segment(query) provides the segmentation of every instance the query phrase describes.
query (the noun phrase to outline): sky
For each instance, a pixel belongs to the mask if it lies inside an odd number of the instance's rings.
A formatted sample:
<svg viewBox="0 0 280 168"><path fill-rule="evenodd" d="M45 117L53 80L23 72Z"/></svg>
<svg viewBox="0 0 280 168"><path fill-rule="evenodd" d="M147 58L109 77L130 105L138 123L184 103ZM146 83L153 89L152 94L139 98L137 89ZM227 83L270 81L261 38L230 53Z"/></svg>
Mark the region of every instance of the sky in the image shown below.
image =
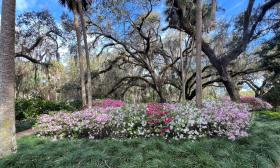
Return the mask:
<svg viewBox="0 0 280 168"><path fill-rule="evenodd" d="M36 11L40 10L47 9L50 11L58 22L63 11L67 12L68 10L62 7L58 2L58 0L43 0L45 1L39 0L15 0L17 1L17 5L16 10L18 15L26 11ZM218 12L218 18L223 19L230 19L235 16L242 11L244 11L247 5L248 1L249 0L218 0L218 5L223 7L225 10L225 12ZM258 4L265 1L266 0L256 0L256 4ZM162 3L161 7L160 7L163 11L164 9L164 3ZM0 11L1 13L1 8L2 0L0 0Z"/></svg>
<svg viewBox="0 0 280 168"><path fill-rule="evenodd" d="M64 8L59 4L58 0L43 0L45 1L39 0L16 0L16 12L18 16L24 12L31 11L38 11L48 9L51 13L56 19L58 22L63 11L68 11L68 10ZM2 0L0 0L0 11L1 13L2 5Z"/></svg>

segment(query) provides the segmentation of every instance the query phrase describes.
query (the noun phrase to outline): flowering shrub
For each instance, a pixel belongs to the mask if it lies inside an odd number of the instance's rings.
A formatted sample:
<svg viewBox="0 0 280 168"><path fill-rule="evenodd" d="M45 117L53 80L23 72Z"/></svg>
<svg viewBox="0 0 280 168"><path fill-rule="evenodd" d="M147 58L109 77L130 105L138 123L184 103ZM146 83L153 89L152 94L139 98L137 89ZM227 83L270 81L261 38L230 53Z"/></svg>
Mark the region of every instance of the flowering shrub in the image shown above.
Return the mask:
<svg viewBox="0 0 280 168"><path fill-rule="evenodd" d="M120 100L107 99L103 99L105 100L98 101L94 101L93 103L93 107L107 108L111 108L122 107L126 104L122 101Z"/></svg>
<svg viewBox="0 0 280 168"><path fill-rule="evenodd" d="M86 110L74 112L75 113L66 113L62 112L51 115L44 115L40 116L36 129L38 130L39 135L44 136L50 136L56 139L69 138L81 138L86 137L94 139L95 138L102 138L108 136L110 133L111 126L110 123L111 120L110 109L86 109Z"/></svg>
<svg viewBox="0 0 280 168"><path fill-rule="evenodd" d="M143 136L147 137L150 133L150 131L147 127L147 116L145 115L146 111L145 105L141 104L131 104L133 105L128 105L123 107L117 112L113 119L118 121L115 121L119 124L116 127L114 134L115 137L128 138L138 137Z"/></svg>
<svg viewBox="0 0 280 168"><path fill-rule="evenodd" d="M265 101L259 98L247 96L243 96L245 97L241 97L241 101L242 103L246 103L250 105L251 105L252 109L255 110L270 109L274 108L272 106L272 105Z"/></svg>
<svg viewBox="0 0 280 168"><path fill-rule="evenodd" d="M115 107L108 105L103 108L97 107L99 108L88 109L72 113L59 113L52 115L44 115L40 117L37 127L38 134L42 136L50 136L56 138L81 138L85 137L93 139L109 137L122 138L161 136L167 139L194 139L207 136L211 137L218 136L225 136L232 140L247 135L247 129L250 122L250 115L248 106L245 104L238 104L228 100L218 101L208 101L204 103L204 108L198 110L193 103L179 104L159 104L155 103L143 104L127 105L120 107L117 105Z"/></svg>
<svg viewBox="0 0 280 168"><path fill-rule="evenodd" d="M147 117L147 123L150 128L152 134L159 135L163 135L166 130L169 129L168 125L173 119L169 112L170 110L166 104L150 103L148 104L147 105L146 115Z"/></svg>
<svg viewBox="0 0 280 168"><path fill-rule="evenodd" d="M209 117L211 118L207 120L213 121L209 123L211 123L213 128L214 128L212 132L209 134L213 135L217 135L222 136L224 135L233 140L237 138L238 137L247 136L247 134L246 130L250 122L251 114L250 116L249 110L250 110L246 104L240 104L227 100L223 100L225 101L212 101L208 102L205 104L204 113L204 117Z"/></svg>

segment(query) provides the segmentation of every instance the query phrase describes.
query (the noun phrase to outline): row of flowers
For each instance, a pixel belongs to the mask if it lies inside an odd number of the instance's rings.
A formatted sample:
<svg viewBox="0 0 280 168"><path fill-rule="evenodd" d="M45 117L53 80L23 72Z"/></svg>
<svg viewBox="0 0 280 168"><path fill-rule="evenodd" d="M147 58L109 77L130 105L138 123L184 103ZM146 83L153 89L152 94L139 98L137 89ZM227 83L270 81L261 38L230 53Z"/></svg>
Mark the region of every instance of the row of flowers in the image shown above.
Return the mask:
<svg viewBox="0 0 280 168"><path fill-rule="evenodd" d="M200 137L209 137L224 136L232 140L247 135L247 129L250 123L250 113L247 104L238 104L229 100L217 101L205 101L203 109L197 109L193 103L179 104L159 104L155 103L143 104L124 104L123 102L113 103L111 99L108 104L99 104L93 108L71 113L64 113L62 112L50 115L43 115L39 117L38 123L35 128L39 136L48 136L56 139L69 138L84 138L97 139L109 137L114 138L122 138L145 137L160 136L169 139L196 139Z"/></svg>
<svg viewBox="0 0 280 168"><path fill-rule="evenodd" d="M271 104L259 98L248 96L244 96L242 97L241 98L241 103L245 103L250 105L250 107L254 110L262 110L271 109L274 107Z"/></svg>

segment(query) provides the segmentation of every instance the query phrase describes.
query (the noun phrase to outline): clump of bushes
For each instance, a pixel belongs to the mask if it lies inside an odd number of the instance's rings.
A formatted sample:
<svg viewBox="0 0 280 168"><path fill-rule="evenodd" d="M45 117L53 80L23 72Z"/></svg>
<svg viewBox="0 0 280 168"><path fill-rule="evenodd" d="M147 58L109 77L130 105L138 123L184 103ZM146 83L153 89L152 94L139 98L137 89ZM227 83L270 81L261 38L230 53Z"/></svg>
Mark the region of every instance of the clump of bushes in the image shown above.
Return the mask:
<svg viewBox="0 0 280 168"><path fill-rule="evenodd" d="M107 99L103 99L105 100L97 100L93 101L93 106L96 107L102 108L115 107L115 108L117 107L121 107L125 105L125 103L123 101L119 100Z"/></svg>
<svg viewBox="0 0 280 168"><path fill-rule="evenodd" d="M248 126L250 123L250 110L246 104L238 104L228 100L221 101L208 101L204 103L204 109L197 109L193 103L179 104L158 104L154 103L144 104L123 104L117 107L112 107L111 104L107 106L99 106L72 113L64 113L62 112L54 114L40 116L36 128L38 136L48 136L56 139L69 138L85 138L96 139L109 137L114 138L148 137L155 136L160 136L167 139L194 139L207 136L209 137L220 136L224 136L233 140L239 137L246 136Z"/></svg>
<svg viewBox="0 0 280 168"><path fill-rule="evenodd" d="M60 110L67 111L73 111L79 109L81 106L79 102L72 102L68 103L66 102L52 101L40 99L18 99L17 101L16 99L16 104L15 108L16 112L16 120L33 119L37 118L39 115L43 114L47 114L52 111L62 111Z"/></svg>
<svg viewBox="0 0 280 168"><path fill-rule="evenodd" d="M275 107L280 107L280 84L275 84L273 88L270 89L267 93L262 96L262 98L271 104Z"/></svg>
<svg viewBox="0 0 280 168"><path fill-rule="evenodd" d="M32 128L32 127L36 122L36 120L34 119L25 119L23 120L16 120L15 127L16 125L16 132L19 132L24 131L28 129Z"/></svg>
<svg viewBox="0 0 280 168"><path fill-rule="evenodd" d="M241 101L242 103L246 103L250 105L253 111L254 110L268 110L273 108L273 106L269 103L259 98L248 96L243 96L245 97L241 97Z"/></svg>

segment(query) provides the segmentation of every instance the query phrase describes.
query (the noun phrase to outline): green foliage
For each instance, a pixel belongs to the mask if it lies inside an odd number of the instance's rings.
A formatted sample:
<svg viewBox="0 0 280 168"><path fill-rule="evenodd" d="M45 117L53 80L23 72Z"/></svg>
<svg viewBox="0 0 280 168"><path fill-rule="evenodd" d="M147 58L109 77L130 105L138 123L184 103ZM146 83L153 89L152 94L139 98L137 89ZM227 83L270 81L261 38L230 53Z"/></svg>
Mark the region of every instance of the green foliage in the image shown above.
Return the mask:
<svg viewBox="0 0 280 168"><path fill-rule="evenodd" d="M47 139L42 139L34 137L26 137L18 140L18 153L0 160L0 168L10 168L19 167L23 168L38 167L110 167L114 168L137 167L155 167L168 168L172 167L209 168L234 168L238 167L247 168L258 167L275 168L280 157L280 120L273 120L268 119L262 120L257 119L251 129L251 136L234 141L234 142L219 138L205 139L193 142L184 140L180 141L167 141L155 138L151 139L107 140L63 140L54 142Z"/></svg>
<svg viewBox="0 0 280 168"><path fill-rule="evenodd" d="M32 128L32 127L35 123L36 122L35 119L25 119L23 120L17 120L16 123L16 132L21 132L26 130Z"/></svg>
<svg viewBox="0 0 280 168"><path fill-rule="evenodd" d="M76 110L82 109L83 105L81 100L76 100L69 102L70 107L71 107Z"/></svg>
<svg viewBox="0 0 280 168"><path fill-rule="evenodd" d="M275 107L280 106L280 84L279 84L277 85L276 85L267 93L263 96L263 99L270 103Z"/></svg>
<svg viewBox="0 0 280 168"><path fill-rule="evenodd" d="M257 113L258 117L261 118L269 119L276 120L280 120L280 111L261 111Z"/></svg>
<svg viewBox="0 0 280 168"><path fill-rule="evenodd" d="M53 101L38 99L20 99L16 100L16 101L16 120L31 119L29 118L34 119L38 116L42 114L48 114L49 112L56 111L73 111L81 108L80 102L76 101L68 103L66 102Z"/></svg>

